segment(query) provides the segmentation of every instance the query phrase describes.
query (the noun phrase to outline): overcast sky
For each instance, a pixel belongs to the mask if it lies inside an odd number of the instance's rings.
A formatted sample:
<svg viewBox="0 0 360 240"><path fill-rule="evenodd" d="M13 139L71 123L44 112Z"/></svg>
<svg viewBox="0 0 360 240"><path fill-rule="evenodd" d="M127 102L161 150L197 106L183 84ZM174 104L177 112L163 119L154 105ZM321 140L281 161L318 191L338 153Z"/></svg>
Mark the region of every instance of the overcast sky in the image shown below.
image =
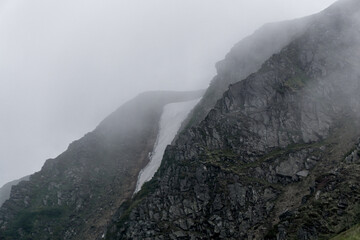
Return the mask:
<svg viewBox="0 0 360 240"><path fill-rule="evenodd" d="M315 13L329 6L334 0L162 0L0 0L0 186L9 181L39 170L46 159L55 157L67 148L69 143L95 128L103 118L127 100L146 90L187 90L205 88L215 73L214 64L223 58L233 45L265 23L299 17Z"/></svg>

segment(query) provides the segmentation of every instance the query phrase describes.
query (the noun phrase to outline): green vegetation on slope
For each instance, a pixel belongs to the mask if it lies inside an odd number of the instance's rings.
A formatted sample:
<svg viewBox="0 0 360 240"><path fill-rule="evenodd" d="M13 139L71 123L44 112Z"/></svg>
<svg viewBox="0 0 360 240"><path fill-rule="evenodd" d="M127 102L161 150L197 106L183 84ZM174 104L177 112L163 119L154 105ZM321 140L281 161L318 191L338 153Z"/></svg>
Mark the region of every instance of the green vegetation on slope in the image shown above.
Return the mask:
<svg viewBox="0 0 360 240"><path fill-rule="evenodd" d="M334 240L360 240L360 224L352 228L345 232L344 232L333 238L331 239Z"/></svg>
<svg viewBox="0 0 360 240"><path fill-rule="evenodd" d="M46 228L46 224L54 223L52 222L66 219L69 214L68 210L65 208L55 207L57 208L51 207L46 207L40 208L33 210L24 210L19 213L17 219L10 229L9 229L1 235L2 239L17 239L21 238L26 239L32 239L32 235L36 228ZM58 225L50 235L57 235L63 230L63 226ZM19 228L21 230L19 233Z"/></svg>

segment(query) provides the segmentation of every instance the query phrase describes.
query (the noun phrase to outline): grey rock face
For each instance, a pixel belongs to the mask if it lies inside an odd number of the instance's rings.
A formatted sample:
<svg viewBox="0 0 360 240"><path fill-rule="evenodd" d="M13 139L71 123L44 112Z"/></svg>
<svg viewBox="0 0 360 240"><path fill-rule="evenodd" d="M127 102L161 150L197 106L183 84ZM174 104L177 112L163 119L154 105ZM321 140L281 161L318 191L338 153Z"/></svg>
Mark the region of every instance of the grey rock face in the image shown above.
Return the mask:
<svg viewBox="0 0 360 240"><path fill-rule="evenodd" d="M353 30L355 26L360 27L357 18L360 8L355 3L356 8L342 7L333 7L314 17L304 32L279 52L270 57L261 67L259 71L232 85L200 124L189 129L180 135L174 146L168 147L161 167L154 180L130 202L124 205L118 212L109 228L107 239L277 239L295 239L294 234L301 239L316 239L322 234L327 237L332 236L330 232L321 232L322 225L298 225L292 226L288 219L295 219L297 213L287 210L309 200L305 197L315 189L311 184L311 180L322 170L329 170L342 161L342 149L348 148L342 144L349 143L359 133L356 122L358 118L360 98L358 94L360 83L358 68L360 61L360 55L353 49L360 49L360 32ZM241 68L237 63L223 67L224 74L228 73L227 78L237 68ZM308 195L321 200L321 192ZM274 235L270 232L275 223L279 223Z"/></svg>
<svg viewBox="0 0 360 240"><path fill-rule="evenodd" d="M235 45L222 61L220 61L216 64L217 74L211 82L210 86L205 93L202 99L184 124L184 127L188 128L197 125L207 116L211 109L213 109L216 103L222 96L224 92L228 89L229 85L245 79L249 75L259 70L264 62L273 55L281 51L280 50L302 34L310 23L313 17L308 17L306 18L275 23L270 23L265 25L255 32Z"/></svg>
<svg viewBox="0 0 360 240"><path fill-rule="evenodd" d="M345 159L346 162L350 164L353 163L360 163L360 138L359 140L359 145L358 143L352 152L351 150L351 152Z"/></svg>

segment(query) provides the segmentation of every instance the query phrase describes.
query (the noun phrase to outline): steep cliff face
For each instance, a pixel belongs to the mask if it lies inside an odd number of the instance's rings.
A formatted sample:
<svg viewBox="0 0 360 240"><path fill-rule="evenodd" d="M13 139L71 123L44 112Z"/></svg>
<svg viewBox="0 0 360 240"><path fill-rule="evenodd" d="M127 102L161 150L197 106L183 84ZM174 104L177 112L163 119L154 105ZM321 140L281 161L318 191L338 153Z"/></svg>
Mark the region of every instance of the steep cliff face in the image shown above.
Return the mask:
<svg viewBox="0 0 360 240"><path fill-rule="evenodd" d="M206 117L201 123L183 132L174 145L167 148L162 164L154 179L145 185L132 201L124 203L117 213L107 233L107 239L308 239L329 238L360 221L359 194L359 172L358 149L360 101L360 76L358 68L360 61L360 37L359 24L360 2L353 0L343 0L318 15L313 16L302 33L288 44L278 53L271 56L257 72L230 86ZM231 78L233 72L241 68L240 62L233 62L224 67L223 76Z"/></svg>
<svg viewBox="0 0 360 240"><path fill-rule="evenodd" d="M29 181L21 183L13 187L10 199L4 203L0 210L0 239L93 239L104 232L104 228L114 212L125 200L130 198L135 190L136 182L139 172L149 161L148 155L153 149L158 133L159 122L164 106L169 103L187 101L199 98L203 92L151 92L142 94L125 104L107 118L92 132L87 134L79 140L72 143L67 150L55 159L47 160L42 169L31 176Z"/></svg>

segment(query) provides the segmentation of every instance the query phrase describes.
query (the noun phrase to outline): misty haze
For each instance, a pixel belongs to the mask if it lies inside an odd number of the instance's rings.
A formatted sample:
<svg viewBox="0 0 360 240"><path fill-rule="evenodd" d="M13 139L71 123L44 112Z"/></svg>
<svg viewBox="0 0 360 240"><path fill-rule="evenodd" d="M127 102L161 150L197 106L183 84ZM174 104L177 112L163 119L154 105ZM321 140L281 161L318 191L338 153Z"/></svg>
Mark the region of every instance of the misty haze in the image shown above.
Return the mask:
<svg viewBox="0 0 360 240"><path fill-rule="evenodd" d="M262 239L272 240L299 239L356 239L360 238L360 56L360 2L356 0L287 1L283 0L226 1L204 0L189 1L161 0L140 1L114 0L104 1L0 0L0 239Z"/></svg>

